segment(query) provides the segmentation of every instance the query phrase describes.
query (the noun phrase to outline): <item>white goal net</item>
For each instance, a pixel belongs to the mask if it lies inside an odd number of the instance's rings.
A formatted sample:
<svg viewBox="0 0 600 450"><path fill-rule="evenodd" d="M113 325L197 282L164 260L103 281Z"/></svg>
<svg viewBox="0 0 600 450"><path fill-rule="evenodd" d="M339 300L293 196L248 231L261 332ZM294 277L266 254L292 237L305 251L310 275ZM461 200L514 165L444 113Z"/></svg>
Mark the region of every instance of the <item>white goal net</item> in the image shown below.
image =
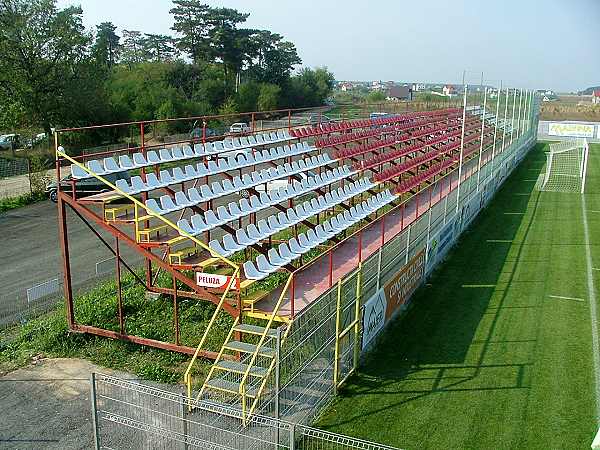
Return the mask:
<svg viewBox="0 0 600 450"><path fill-rule="evenodd" d="M585 186L585 174L587 166L588 148L587 140L583 139L574 139L550 145L550 150L546 156L546 161L545 172L540 175L536 184L537 189L541 191L573 193L583 193Z"/></svg>

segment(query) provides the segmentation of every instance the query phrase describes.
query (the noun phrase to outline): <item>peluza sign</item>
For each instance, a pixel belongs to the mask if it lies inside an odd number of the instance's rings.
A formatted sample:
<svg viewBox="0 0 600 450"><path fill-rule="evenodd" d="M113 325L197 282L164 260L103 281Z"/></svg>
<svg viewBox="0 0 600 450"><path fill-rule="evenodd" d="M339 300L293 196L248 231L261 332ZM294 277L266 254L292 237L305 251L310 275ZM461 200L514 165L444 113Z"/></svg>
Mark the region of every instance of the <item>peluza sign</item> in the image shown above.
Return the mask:
<svg viewBox="0 0 600 450"><path fill-rule="evenodd" d="M196 272L196 285L203 287L207 287L217 289L224 289L232 282L232 277L224 275L204 273L200 272ZM231 289L237 289L238 287L236 283L232 284Z"/></svg>

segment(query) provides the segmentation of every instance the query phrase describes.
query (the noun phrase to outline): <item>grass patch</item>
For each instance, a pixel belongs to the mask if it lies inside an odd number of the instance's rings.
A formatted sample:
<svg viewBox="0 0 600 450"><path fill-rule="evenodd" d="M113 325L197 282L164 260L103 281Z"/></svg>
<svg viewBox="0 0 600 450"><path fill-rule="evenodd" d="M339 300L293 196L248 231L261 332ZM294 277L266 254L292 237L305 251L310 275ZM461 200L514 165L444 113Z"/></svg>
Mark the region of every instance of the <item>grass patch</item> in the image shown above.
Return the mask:
<svg viewBox="0 0 600 450"><path fill-rule="evenodd" d="M378 344L317 424L322 428L408 449L468 448L479 449L531 449L588 448L596 431L593 367L581 205L581 197L576 194L542 193L533 190L532 173L542 170L545 160L544 145L538 145L505 183L492 202L479 216L446 261L414 296L412 309L400 320L390 324ZM596 209L600 202L600 146L591 146L586 192L587 208ZM593 244L599 239L600 219L589 214L593 261L600 259L600 246ZM550 295L584 298L585 302L554 299ZM525 211L524 215L505 215L506 211ZM514 192L530 194L515 196Z"/></svg>
<svg viewBox="0 0 600 450"><path fill-rule="evenodd" d="M0 372L7 372L28 364L32 357L41 354L51 357L83 358L101 366L133 373L142 378L156 381L174 383L181 381L191 356L111 339L83 334L71 333L68 329L63 303L57 309L24 325L3 331L5 342L0 345ZM126 331L130 334L153 339L174 342L173 309L172 298L162 295L156 300L146 300L144 287L136 283L130 274L123 276L123 299L126 321ZM87 292L76 296L74 301L76 321L80 323L118 331L116 285L114 281L105 281ZM215 310L215 305L207 302L180 298L179 316L181 333L180 337L182 345L197 346L204 330ZM204 348L212 350L219 350L232 324L232 318L225 313L220 314ZM202 380L211 362L200 359L195 372L197 381ZM159 278L159 284L168 285L170 277Z"/></svg>
<svg viewBox="0 0 600 450"><path fill-rule="evenodd" d="M15 209L47 199L47 195L42 192L37 192L35 193L29 193L14 197L0 199L0 213Z"/></svg>

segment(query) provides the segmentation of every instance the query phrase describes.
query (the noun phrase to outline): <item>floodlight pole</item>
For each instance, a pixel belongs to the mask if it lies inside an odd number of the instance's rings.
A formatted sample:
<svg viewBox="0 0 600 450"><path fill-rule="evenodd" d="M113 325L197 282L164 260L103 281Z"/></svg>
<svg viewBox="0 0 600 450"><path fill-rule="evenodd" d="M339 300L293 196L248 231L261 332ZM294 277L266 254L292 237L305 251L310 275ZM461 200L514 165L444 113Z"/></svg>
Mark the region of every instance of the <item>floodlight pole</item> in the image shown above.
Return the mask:
<svg viewBox="0 0 600 450"><path fill-rule="evenodd" d="M521 125L521 118L523 94L522 89L521 89L519 93L519 107L517 123L517 140L521 135L520 131Z"/></svg>
<svg viewBox="0 0 600 450"><path fill-rule="evenodd" d="M476 192L479 192L480 180L481 163L483 146L483 139L485 124L486 109L487 101L487 88L484 88L484 94L483 111L481 128L480 145L478 162L477 183L476 188ZM482 75L482 86L483 84L483 73Z"/></svg>
<svg viewBox="0 0 600 450"><path fill-rule="evenodd" d="M515 116L516 104L517 90L516 88L514 89L513 104L511 120L511 135L510 139L509 146L511 146L513 142L514 132L514 124Z"/></svg>
<svg viewBox="0 0 600 450"><path fill-rule="evenodd" d="M493 175L495 157L495 154L497 139L498 124L499 118L498 116L501 97L502 87L502 81L500 81L500 87L498 90L498 95L495 116L494 139L493 143L492 152L491 166L490 171L490 179Z"/></svg>
<svg viewBox="0 0 600 450"><path fill-rule="evenodd" d="M466 115L467 94L468 86L464 85L463 111L461 137L460 150L459 163L458 182L457 189L456 208L456 212L458 213L460 197L460 192L462 173L463 154L464 146L465 125Z"/></svg>
<svg viewBox="0 0 600 450"><path fill-rule="evenodd" d="M529 101L530 91L526 91L526 94L524 104L524 110L523 114L522 127L521 134L524 134L527 129L527 121L529 109Z"/></svg>
<svg viewBox="0 0 600 450"><path fill-rule="evenodd" d="M506 122L508 111L508 105L509 89L507 86L506 91L506 98L504 115L503 122L503 133L502 146L502 150L503 152L505 148L506 132Z"/></svg>

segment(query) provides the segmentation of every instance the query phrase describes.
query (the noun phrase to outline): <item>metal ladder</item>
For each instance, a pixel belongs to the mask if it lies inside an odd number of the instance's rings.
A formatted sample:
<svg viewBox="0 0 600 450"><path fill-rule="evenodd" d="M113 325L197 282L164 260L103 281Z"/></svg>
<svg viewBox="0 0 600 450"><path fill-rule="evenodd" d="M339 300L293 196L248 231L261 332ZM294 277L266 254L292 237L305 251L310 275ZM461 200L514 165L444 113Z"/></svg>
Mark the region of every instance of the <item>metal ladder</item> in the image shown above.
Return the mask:
<svg viewBox="0 0 600 450"><path fill-rule="evenodd" d="M283 334L280 329L275 327L275 319L294 275L290 275L274 309L264 326L240 323L237 317L220 351L206 378L197 398L231 406L238 407L241 411L241 418L245 423L258 406L260 399L271 394L266 384L271 374L279 362L279 349L291 326L289 324Z"/></svg>

